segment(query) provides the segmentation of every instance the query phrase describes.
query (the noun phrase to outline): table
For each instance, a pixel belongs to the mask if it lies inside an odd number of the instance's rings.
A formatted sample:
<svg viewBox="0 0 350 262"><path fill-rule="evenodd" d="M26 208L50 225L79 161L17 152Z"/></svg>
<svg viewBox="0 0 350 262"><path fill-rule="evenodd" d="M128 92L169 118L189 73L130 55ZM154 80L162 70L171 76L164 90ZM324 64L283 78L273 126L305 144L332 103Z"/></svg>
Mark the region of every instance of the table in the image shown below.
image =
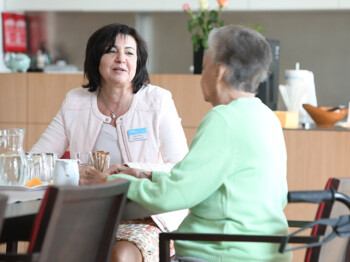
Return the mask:
<svg viewBox="0 0 350 262"><path fill-rule="evenodd" d="M35 217L39 209L41 204L41 200L33 200L24 202L8 204L5 213L5 222L9 220L26 217ZM157 214L147 209L135 202L127 200L122 215L122 220L128 220L133 219L150 216L155 214Z"/></svg>

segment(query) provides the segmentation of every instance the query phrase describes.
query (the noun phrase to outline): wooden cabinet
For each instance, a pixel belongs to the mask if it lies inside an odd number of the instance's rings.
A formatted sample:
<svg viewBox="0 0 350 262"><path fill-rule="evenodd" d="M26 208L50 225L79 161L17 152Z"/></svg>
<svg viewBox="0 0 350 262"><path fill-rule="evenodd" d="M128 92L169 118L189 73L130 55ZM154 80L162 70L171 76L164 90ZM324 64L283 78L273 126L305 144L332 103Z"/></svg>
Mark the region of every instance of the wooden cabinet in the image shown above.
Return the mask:
<svg viewBox="0 0 350 262"><path fill-rule="evenodd" d="M0 128L17 127L27 127L25 150L29 150L37 140L59 110L67 92L72 89L81 86L84 82L83 74L55 74L33 73L1 73L0 78ZM293 190L322 189L328 177L337 176L348 176L348 171L350 155L350 132L345 129L339 130L301 130L285 129L284 133L288 156L288 176L289 188ZM150 74L151 84L160 86L171 91L172 95L189 143L192 141L199 123L206 113L211 109L211 105L203 100L200 84L200 75L172 75Z"/></svg>
<svg viewBox="0 0 350 262"><path fill-rule="evenodd" d="M21 73L11 73L9 74L0 74L0 128L19 127L26 127L26 133L24 145L24 149L28 151L32 146L40 137L59 110L67 92L72 89L81 86L84 82L83 74L65 74ZM200 121L210 109L211 105L203 101L200 86L200 75L150 75L152 84L163 87L171 91L179 114L182 119L182 123L189 143L193 138Z"/></svg>

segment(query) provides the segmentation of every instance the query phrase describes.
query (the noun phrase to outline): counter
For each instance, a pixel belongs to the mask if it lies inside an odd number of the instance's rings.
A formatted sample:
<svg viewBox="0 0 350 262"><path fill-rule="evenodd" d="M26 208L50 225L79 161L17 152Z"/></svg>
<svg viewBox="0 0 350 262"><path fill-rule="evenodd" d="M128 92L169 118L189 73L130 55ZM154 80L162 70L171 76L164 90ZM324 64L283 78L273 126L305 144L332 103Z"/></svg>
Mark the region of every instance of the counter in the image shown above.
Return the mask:
<svg viewBox="0 0 350 262"><path fill-rule="evenodd" d="M58 111L66 94L69 90L80 86L84 81L83 74L53 74L31 73L11 73L7 74L0 74L0 129L13 127L26 128L26 136L23 149L29 150L49 124ZM284 129L284 133L288 157L288 180L289 190L296 190L323 189L329 177L344 177L349 176L350 148L350 130L339 127L331 130L321 129L313 126L309 129ZM150 76L152 84L161 86L171 91L187 137L188 143L193 139L199 124L204 115L211 109L211 105L203 101L200 85L200 75L162 75L154 74ZM289 219L313 219L316 206L312 205L306 208L304 204L296 205L286 207L286 213Z"/></svg>

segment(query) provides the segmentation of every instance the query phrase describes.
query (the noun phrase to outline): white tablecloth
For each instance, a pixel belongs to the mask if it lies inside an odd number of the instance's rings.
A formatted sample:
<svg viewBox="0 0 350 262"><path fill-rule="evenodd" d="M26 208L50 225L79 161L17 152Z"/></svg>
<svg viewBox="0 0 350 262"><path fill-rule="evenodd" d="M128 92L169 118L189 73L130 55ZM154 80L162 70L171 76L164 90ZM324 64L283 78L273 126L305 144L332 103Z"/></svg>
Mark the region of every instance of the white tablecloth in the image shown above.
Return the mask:
<svg viewBox="0 0 350 262"><path fill-rule="evenodd" d="M8 204L12 203L30 201L40 199L42 199L45 193L45 191L47 187L47 185L43 185L41 186L32 187L18 186L0 186L0 193L8 196L8 200L7 202Z"/></svg>

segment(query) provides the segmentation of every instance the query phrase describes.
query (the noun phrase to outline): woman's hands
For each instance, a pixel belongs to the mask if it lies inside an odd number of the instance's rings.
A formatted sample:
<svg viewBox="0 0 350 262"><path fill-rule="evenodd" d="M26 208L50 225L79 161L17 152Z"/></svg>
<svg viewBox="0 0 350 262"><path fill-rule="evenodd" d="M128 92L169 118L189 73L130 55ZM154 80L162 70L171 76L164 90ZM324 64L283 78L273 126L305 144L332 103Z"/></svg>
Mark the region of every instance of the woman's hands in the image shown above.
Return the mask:
<svg viewBox="0 0 350 262"><path fill-rule="evenodd" d="M109 174L105 172L101 172L96 169L93 167L79 167L79 176L80 174L79 180L79 184L81 185L85 185L100 184L105 183Z"/></svg>
<svg viewBox="0 0 350 262"><path fill-rule="evenodd" d="M133 176L137 178L146 178L151 180L152 178L152 172L148 171L143 171L145 170L131 168L127 166L118 164L114 164L116 165L112 165L106 172L107 172L110 174L116 174L121 173Z"/></svg>
<svg viewBox="0 0 350 262"><path fill-rule="evenodd" d="M104 172L101 172L97 170L93 167L79 167L79 171L80 175L79 184L81 185L85 185L98 184L105 183L109 175L121 173L136 177L137 178L146 178L152 180L152 172L142 170L138 169L134 169L127 166L122 165L118 164L114 164L116 165L112 165L109 169Z"/></svg>

